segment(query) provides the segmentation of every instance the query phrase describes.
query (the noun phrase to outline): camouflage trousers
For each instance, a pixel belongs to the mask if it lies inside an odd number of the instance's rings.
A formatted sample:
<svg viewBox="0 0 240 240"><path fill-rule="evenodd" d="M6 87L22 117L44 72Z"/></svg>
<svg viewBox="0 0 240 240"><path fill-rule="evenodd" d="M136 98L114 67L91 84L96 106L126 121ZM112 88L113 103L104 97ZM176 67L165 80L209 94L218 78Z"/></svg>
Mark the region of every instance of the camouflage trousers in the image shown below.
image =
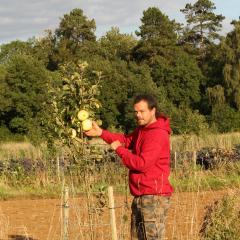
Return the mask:
<svg viewBox="0 0 240 240"><path fill-rule="evenodd" d="M165 223L167 212L169 208L170 204L170 197L165 196L149 195L145 195L138 197L134 197L132 204L131 228L131 240L163 240L164 238Z"/></svg>

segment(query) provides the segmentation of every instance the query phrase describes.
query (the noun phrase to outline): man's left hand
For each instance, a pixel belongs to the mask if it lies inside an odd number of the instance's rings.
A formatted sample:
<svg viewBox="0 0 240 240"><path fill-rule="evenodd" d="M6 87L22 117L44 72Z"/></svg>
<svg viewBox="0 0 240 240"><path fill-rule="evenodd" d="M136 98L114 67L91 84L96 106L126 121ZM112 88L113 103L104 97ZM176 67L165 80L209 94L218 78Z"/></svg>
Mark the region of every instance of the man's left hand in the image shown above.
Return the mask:
<svg viewBox="0 0 240 240"><path fill-rule="evenodd" d="M122 145L119 140L117 140L113 142L112 141L111 145L110 145L113 150L116 150L119 146L123 146Z"/></svg>

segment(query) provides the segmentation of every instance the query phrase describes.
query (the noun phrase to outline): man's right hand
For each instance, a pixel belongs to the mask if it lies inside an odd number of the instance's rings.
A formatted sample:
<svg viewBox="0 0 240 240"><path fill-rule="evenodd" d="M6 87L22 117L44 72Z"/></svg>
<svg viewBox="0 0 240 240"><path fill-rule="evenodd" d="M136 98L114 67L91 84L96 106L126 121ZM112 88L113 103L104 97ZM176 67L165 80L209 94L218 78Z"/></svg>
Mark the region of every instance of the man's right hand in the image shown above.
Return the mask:
<svg viewBox="0 0 240 240"><path fill-rule="evenodd" d="M91 129L88 131L83 132L88 136L93 137L101 136L103 130L98 126L96 122L93 121L92 125L92 129Z"/></svg>

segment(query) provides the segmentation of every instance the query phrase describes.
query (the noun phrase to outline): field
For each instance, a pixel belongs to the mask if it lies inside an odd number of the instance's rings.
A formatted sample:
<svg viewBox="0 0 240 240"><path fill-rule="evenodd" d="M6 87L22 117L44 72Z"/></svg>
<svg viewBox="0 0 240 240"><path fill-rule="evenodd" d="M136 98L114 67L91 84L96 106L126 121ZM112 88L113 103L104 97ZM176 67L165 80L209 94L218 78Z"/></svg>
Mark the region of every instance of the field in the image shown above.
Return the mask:
<svg viewBox="0 0 240 240"><path fill-rule="evenodd" d="M67 149L51 152L44 146L35 147L27 143L1 143L0 148L0 198L0 239L22 240L69 239L111 239L111 232L109 210L109 204L106 191L109 185L114 186L114 194L118 239L129 239L130 223L130 207L132 198L127 189L127 171L120 166L118 159L113 153L108 151L107 147L100 142L91 142L92 148L89 157L92 163L83 171L83 165L71 164ZM175 190L171 200L171 207L169 211L166 227L166 240L200 240L200 232L209 209L217 200L221 200L225 195L237 192L240 186L240 133L206 136L202 137L196 136L181 136L172 138L172 168L171 181L174 186ZM66 214L63 210L63 189L65 185L69 186L69 218L66 223ZM235 232L229 227L228 231L235 236ZM221 231L227 231L220 228L217 233L221 237ZM223 223L225 220L224 215L220 215ZM239 239L233 237L224 239ZM226 219L235 219L228 216ZM64 232L69 235L64 237ZM204 239L215 239L205 237Z"/></svg>
<svg viewBox="0 0 240 240"><path fill-rule="evenodd" d="M20 200L4 201L0 203L2 228L4 226L5 232L2 231L2 239L6 239L7 235L11 239L30 239L34 240L41 239L56 240L61 239L61 199L51 199L31 200L27 200ZM189 193L175 193L172 198L171 205L167 221L166 230L166 239L171 240L186 240L198 239L199 232L207 207L227 193L227 189L223 191L193 192ZM69 239L90 239L89 226L83 226L87 219L87 211L82 213L84 204L86 204L86 198L81 197L76 199L71 199L70 204L69 233ZM119 239L129 239L130 213L130 209L122 207L116 209L117 231L119 235ZM105 207L103 215L98 217L98 226L93 226L95 235L93 239L111 239L111 234L109 212ZM123 205L125 198L122 196L115 196L115 200L116 206ZM130 206L131 198L128 197L128 202ZM81 238L81 234L85 236Z"/></svg>

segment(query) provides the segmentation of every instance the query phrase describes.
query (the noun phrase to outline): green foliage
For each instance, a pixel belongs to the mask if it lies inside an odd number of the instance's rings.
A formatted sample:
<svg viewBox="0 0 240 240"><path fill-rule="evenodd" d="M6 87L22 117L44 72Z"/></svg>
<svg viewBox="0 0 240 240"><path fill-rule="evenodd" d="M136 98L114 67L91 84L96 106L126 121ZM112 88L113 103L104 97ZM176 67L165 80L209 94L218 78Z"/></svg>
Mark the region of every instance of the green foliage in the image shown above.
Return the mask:
<svg viewBox="0 0 240 240"><path fill-rule="evenodd" d="M174 54L172 51L172 56L170 55L165 60L160 57L156 58L155 62L152 66L152 75L154 82L156 82L157 86L163 86L167 92L167 96L170 101L177 106L181 104L193 106L200 100L200 92L199 85L203 78L202 74L200 70L197 65L196 61L187 54L180 49L181 48L176 48Z"/></svg>
<svg viewBox="0 0 240 240"><path fill-rule="evenodd" d="M225 62L224 56L224 52L220 49L220 45L219 44L217 45L213 45L209 46L205 56L203 60L200 65L202 72L205 77L203 82L202 83L203 88L212 87L216 85L222 85L223 83L223 74L224 60Z"/></svg>
<svg viewBox="0 0 240 240"><path fill-rule="evenodd" d="M172 119L171 123L172 129L174 134L186 134L193 133L198 134L203 133L209 130L209 127L206 120L204 116L200 114L197 110L193 111L193 110L185 106L180 106L179 110L175 108L171 114L171 119Z"/></svg>
<svg viewBox="0 0 240 240"><path fill-rule="evenodd" d="M102 82L101 93L99 97L103 107L101 110L101 117L103 121L104 127L114 126L117 128L121 128L125 130L132 130L135 125L133 117L132 102L134 96L141 92L150 92L158 96L158 90L156 84L152 80L149 69L148 65L139 65L134 62L130 61L128 62L121 60L110 61L95 57L90 63L90 68L99 71L101 68L102 74Z"/></svg>
<svg viewBox="0 0 240 240"><path fill-rule="evenodd" d="M137 45L134 49L133 54L134 58L138 61L145 61L151 64L155 62L155 57L160 56L164 58L168 57L169 53L171 54L177 42L177 36L175 32L175 21L170 21L168 17L161 12L158 8L154 7L155 8L149 8L143 12L143 16L141 20L143 24L139 27L140 31L135 33L141 37Z"/></svg>
<svg viewBox="0 0 240 240"><path fill-rule="evenodd" d="M8 85L5 80L7 72L6 67L4 65L0 65L0 67L0 120L2 124L3 120L4 113L1 109L5 109L9 107L11 104L11 100L8 98L4 97L4 93L5 94L10 91Z"/></svg>
<svg viewBox="0 0 240 240"><path fill-rule="evenodd" d="M17 40L15 41L13 41L7 44L4 44L0 46L0 63L2 64L7 62L12 59L13 56L18 55L26 54L30 54L32 50L32 43L29 41L25 42Z"/></svg>
<svg viewBox="0 0 240 240"><path fill-rule="evenodd" d="M140 38L144 41L151 40L157 39L155 40L160 40L159 46L166 46L173 41L176 40L177 37L174 31L175 30L177 25L174 21L170 21L168 17L159 10L159 9L155 7L151 7L144 11L143 12L143 16L141 19L142 24L140 27L140 32L136 31L136 35L142 37ZM164 38L161 37L164 36Z"/></svg>
<svg viewBox="0 0 240 240"><path fill-rule="evenodd" d="M50 35L50 42L52 46L52 53L50 59L49 68L53 69L57 69L58 64L64 64L71 61L75 62L79 59L83 59L83 57L88 55L92 52L94 52L96 48L96 38L94 33L96 28L95 22L93 19L89 21L85 15L84 15L82 10L77 8L72 10L69 14L65 14L61 20L59 26L55 31L53 36Z"/></svg>
<svg viewBox="0 0 240 240"><path fill-rule="evenodd" d="M222 104L226 103L225 102L224 88L220 85L215 85L215 86L211 88L207 88L207 91L206 92L208 96L209 102L210 105L212 106L216 106Z"/></svg>
<svg viewBox="0 0 240 240"><path fill-rule="evenodd" d="M151 69L151 75L157 86L165 89L168 98L174 105L179 106L180 104L191 105L192 106L200 100L199 87L203 77L195 59L193 58L183 51L182 47L177 45L177 36L176 31L177 25L174 21L170 21L168 17L163 14L158 8L150 8L143 12L142 24L140 27L140 32L137 33L141 38L134 50L133 55L136 60L148 64Z"/></svg>
<svg viewBox="0 0 240 240"><path fill-rule="evenodd" d="M9 129L4 126L0 126L0 142L2 142L4 140L8 140L9 135L11 135L11 133Z"/></svg>
<svg viewBox="0 0 240 240"><path fill-rule="evenodd" d="M100 93L97 98L101 101L103 108L94 111L103 121L103 127L123 131L131 131L135 126L132 110L132 98L139 93L146 92L152 93L157 97L161 111L170 116L174 133L198 133L207 129L205 117L212 128L221 132L239 130L240 89L239 84L239 21L233 21L234 29L216 45L224 16L214 14L215 4L208 0L199 0L192 4L188 4L181 10L186 16L187 24L184 28L178 23L171 19L155 6L144 10L139 29L136 33L138 38L131 35L121 33L117 27L111 29L97 41L95 34L96 26L94 19L88 19L81 9L74 9L60 19L59 26L53 31L46 31L45 37L38 39L33 38L25 42L21 41L15 41L0 46L0 124L5 137L7 133L6 128L12 133L26 135L36 142L45 137L53 141L61 135L52 132L56 123L52 115L53 111L52 104L54 96L65 97L60 102L65 104L68 113L64 112L64 121L71 121L70 114L76 115L77 109L81 106L73 100L76 96L80 97L77 85L62 82L63 75L70 79L79 60L86 61L90 64L83 76L89 86L93 86L96 78L94 71L102 71L102 79ZM79 128L71 123L64 132L69 137L69 128ZM60 66L68 66L64 73ZM219 114L224 113L224 117Z"/></svg>
<svg viewBox="0 0 240 240"><path fill-rule="evenodd" d="M0 142L13 141L23 141L24 139L24 137L22 135L18 134L13 134L6 126L2 125L1 127L0 125Z"/></svg>
<svg viewBox="0 0 240 240"><path fill-rule="evenodd" d="M51 114L51 119L48 119L47 125L49 126L49 129L55 132L60 143L60 145L68 145L72 156L77 161L81 160L84 154L84 144L86 144L83 132L82 120L77 116L80 110L88 111L90 119L95 119L101 105L100 101L96 98L101 94L99 90L100 86L101 72L94 72L95 77L92 81L88 78L87 74L88 62L79 62L76 64L71 62L60 67L61 82L57 90L51 87L50 91L53 95L53 101L50 108Z"/></svg>
<svg viewBox="0 0 240 240"><path fill-rule="evenodd" d="M201 235L203 240L211 240L213 239L218 240L227 239L238 240L240 237L239 228L240 230L240 223L239 219L240 211L239 204L240 200L239 196L239 192L236 191L235 194L233 194L226 196L222 199L218 201L209 209L204 221L201 231Z"/></svg>
<svg viewBox="0 0 240 240"><path fill-rule="evenodd" d="M1 93L0 114L2 124L6 125L13 133L28 134L31 128L39 128L41 124L41 118L44 117L43 103L49 98L46 89L47 84L51 81L51 73L48 72L43 65L32 56L23 54L21 55L17 54L10 57L4 66L5 72L2 76L2 80L0 84Z"/></svg>
<svg viewBox="0 0 240 240"><path fill-rule="evenodd" d="M183 38L185 43L193 44L200 49L200 55L204 55L206 51L206 46L213 42L215 39L219 39L218 31L220 31L222 26L221 22L226 18L221 15L217 15L213 12L216 8L214 3L209 0L197 0L193 5L190 3L186 4L185 8L180 10L180 11L184 13L187 21L187 26L186 26Z"/></svg>
<svg viewBox="0 0 240 240"><path fill-rule="evenodd" d="M239 131L240 129L240 112L236 110L225 104L220 104L222 105L218 105L213 108L211 116L209 118L209 122L213 127L215 126L219 132L228 132Z"/></svg>
<svg viewBox="0 0 240 240"><path fill-rule="evenodd" d="M234 30L229 33L226 38L222 43L221 48L223 52L225 61L225 64L223 69L224 83L226 97L231 106L239 110L240 110L240 69L239 56L240 52L239 48L240 40L240 21L233 21L232 23L234 26Z"/></svg>
<svg viewBox="0 0 240 240"><path fill-rule="evenodd" d="M65 14L63 18L62 18L60 22L59 27L56 31L56 35L61 39L61 38L70 40L76 43L81 43L85 41L94 41L95 37L94 32L96 28L94 20L88 20L86 16L84 16L83 11L80 9L73 9L69 14Z"/></svg>
<svg viewBox="0 0 240 240"><path fill-rule="evenodd" d="M131 56L131 52L133 48L137 43L137 40L131 35L125 34L121 34L119 28L114 28L112 27L110 31L107 32L105 36L104 36L99 39L100 49L100 53L104 58L109 59L117 59L119 58L123 60L129 60Z"/></svg>

